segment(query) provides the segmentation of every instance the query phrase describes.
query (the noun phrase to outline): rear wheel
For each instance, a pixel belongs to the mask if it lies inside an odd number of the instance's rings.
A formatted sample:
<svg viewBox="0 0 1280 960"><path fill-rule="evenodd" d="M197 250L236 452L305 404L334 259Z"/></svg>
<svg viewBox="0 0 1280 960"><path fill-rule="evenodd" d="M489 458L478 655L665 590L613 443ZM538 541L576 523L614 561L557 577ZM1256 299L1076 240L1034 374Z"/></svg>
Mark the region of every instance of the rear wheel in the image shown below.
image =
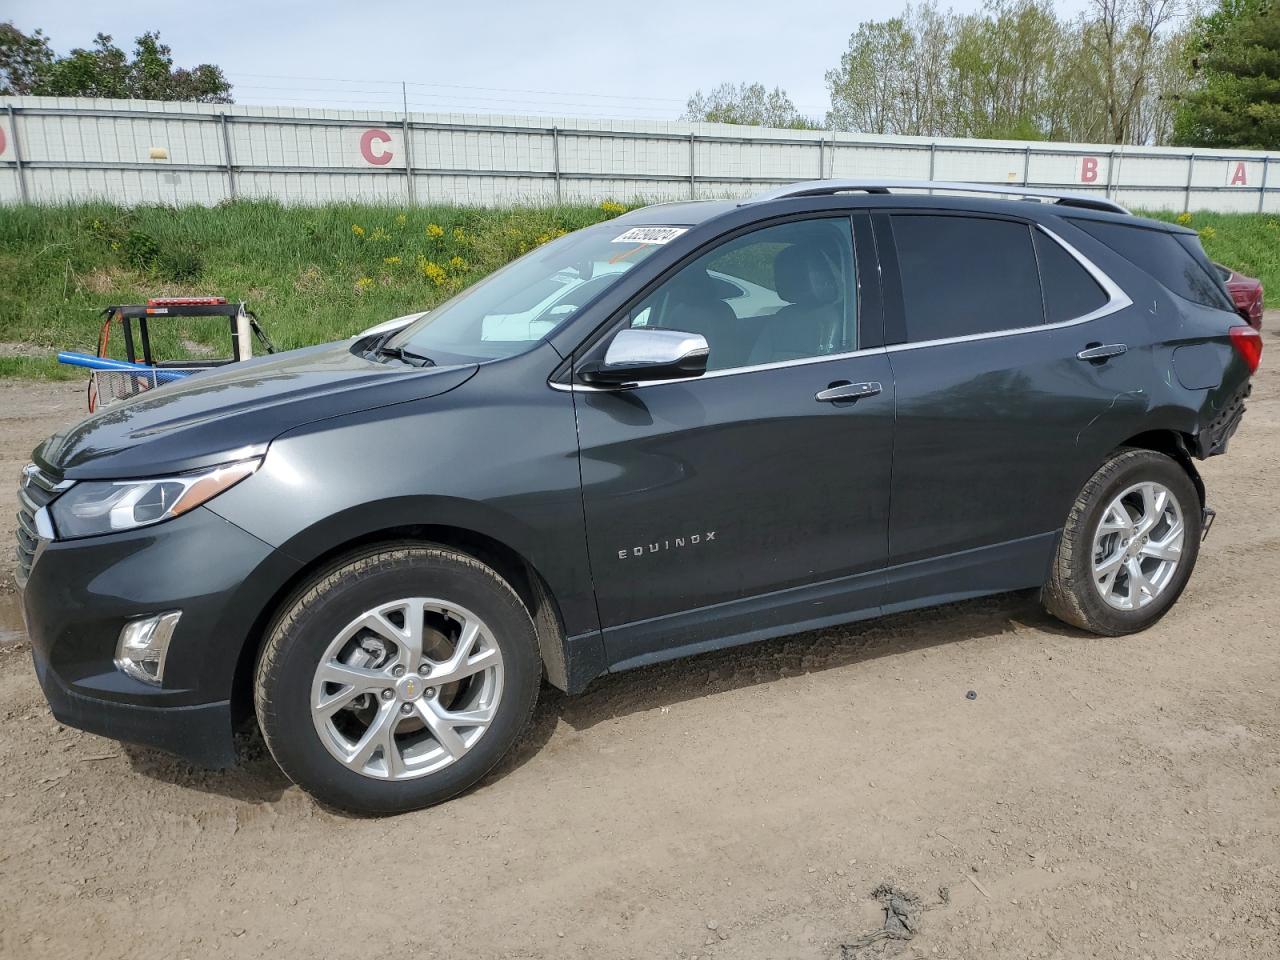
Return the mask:
<svg viewBox="0 0 1280 960"><path fill-rule="evenodd" d="M275 622L259 660L255 686L256 711L269 749L287 776L324 802L352 812L382 814L409 811L451 798L474 784L497 764L525 729L537 697L541 668L532 621L517 595L497 573L472 557L439 546L406 545L380 547L347 557L320 575L290 601Z"/></svg>
<svg viewBox="0 0 1280 960"><path fill-rule="evenodd" d="M1123 449L1106 462L1086 484L1069 515L1043 595L1047 611L1066 622L1102 635L1120 635L1145 629L1164 615L1184 589L1196 562L1201 532L1201 505L1194 485L1184 468L1169 457L1146 449Z"/></svg>

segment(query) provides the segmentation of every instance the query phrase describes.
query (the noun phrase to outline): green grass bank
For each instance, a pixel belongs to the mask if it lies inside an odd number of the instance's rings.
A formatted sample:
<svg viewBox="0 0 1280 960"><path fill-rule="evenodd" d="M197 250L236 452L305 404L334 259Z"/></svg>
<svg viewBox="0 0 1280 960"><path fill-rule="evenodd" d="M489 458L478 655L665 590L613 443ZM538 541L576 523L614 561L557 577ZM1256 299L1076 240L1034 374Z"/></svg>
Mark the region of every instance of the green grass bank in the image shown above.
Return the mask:
<svg viewBox="0 0 1280 960"><path fill-rule="evenodd" d="M341 338L396 315L429 308L527 250L566 232L616 216L627 208L621 204L496 209L354 205L287 207L272 202L239 202L212 208L143 207L126 209L103 204L0 208L0 376L84 378L85 372L60 366L52 356L59 348L94 352L103 306L158 296L220 295L248 301L281 349ZM1195 213L1191 219L1211 256L1265 282L1269 305L1280 303L1280 216ZM155 324L157 352L172 358L227 352L227 335L222 322L185 320Z"/></svg>

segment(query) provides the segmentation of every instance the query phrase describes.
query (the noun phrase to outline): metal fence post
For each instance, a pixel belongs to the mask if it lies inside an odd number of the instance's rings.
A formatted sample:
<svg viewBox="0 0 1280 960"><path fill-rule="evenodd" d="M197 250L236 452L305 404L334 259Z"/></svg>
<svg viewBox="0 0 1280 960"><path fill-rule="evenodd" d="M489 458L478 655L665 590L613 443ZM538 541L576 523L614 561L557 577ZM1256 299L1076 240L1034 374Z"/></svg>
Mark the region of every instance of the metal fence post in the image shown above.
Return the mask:
<svg viewBox="0 0 1280 960"><path fill-rule="evenodd" d="M695 156L695 135L692 131L689 135L689 177L690 199L696 199L696 179Z"/></svg>
<svg viewBox="0 0 1280 960"><path fill-rule="evenodd" d="M559 131L557 126L553 126L551 129L553 152L553 169L554 175L555 197L557 204L561 203L562 196L559 140Z"/></svg>
<svg viewBox="0 0 1280 960"><path fill-rule="evenodd" d="M1025 187L1029 186L1029 173L1031 153L1031 145L1026 145L1024 152L1024 165L1022 181L1022 185Z"/></svg>
<svg viewBox="0 0 1280 960"><path fill-rule="evenodd" d="M1187 174L1184 196L1184 212L1190 212L1191 193L1193 181L1195 157L1194 153L1190 153L1187 158L1188 163Z"/></svg>
<svg viewBox="0 0 1280 960"><path fill-rule="evenodd" d="M225 112L220 114L220 124L224 155L224 164L227 178L228 192L229 199L233 200L237 199L237 193L228 124L229 118Z"/></svg>
<svg viewBox="0 0 1280 960"><path fill-rule="evenodd" d="M1113 148L1109 153L1108 173L1105 191L1105 195L1107 199L1112 199L1112 190L1115 171L1115 166L1116 152Z"/></svg>
<svg viewBox="0 0 1280 960"><path fill-rule="evenodd" d="M402 121L402 134L404 142L406 189L408 201L411 206L416 204L416 191L414 169L411 148L411 134L409 117L407 111Z"/></svg>
<svg viewBox="0 0 1280 960"><path fill-rule="evenodd" d="M1263 159L1263 171L1261 184L1259 192L1258 212L1261 213L1265 212L1265 201L1268 179L1268 175L1271 158L1268 156Z"/></svg>
<svg viewBox="0 0 1280 960"><path fill-rule="evenodd" d="M825 153L824 138L820 137L818 142L819 152L819 164L818 179L825 179Z"/></svg>
<svg viewBox="0 0 1280 960"><path fill-rule="evenodd" d="M28 203L29 199L15 113L15 109L11 103L7 107L12 144L13 148L15 167L18 181L20 198L23 203Z"/></svg>
<svg viewBox="0 0 1280 960"><path fill-rule="evenodd" d="M929 164L928 179L932 181L935 177L936 146L936 142L931 142L929 146Z"/></svg>

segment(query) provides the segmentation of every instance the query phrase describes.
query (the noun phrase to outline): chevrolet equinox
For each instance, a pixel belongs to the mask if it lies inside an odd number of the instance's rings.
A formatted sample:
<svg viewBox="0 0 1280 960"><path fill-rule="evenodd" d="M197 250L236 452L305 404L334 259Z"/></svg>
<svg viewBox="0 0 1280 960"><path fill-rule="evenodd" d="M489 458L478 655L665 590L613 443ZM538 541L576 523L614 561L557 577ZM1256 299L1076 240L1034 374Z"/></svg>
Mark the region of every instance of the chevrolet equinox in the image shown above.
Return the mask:
<svg viewBox="0 0 1280 960"><path fill-rule="evenodd" d="M977 596L1037 587L1048 611L1072 626L1111 637L1145 629L1165 614L1186 586L1212 515L1194 460L1222 453L1241 418L1261 349L1191 230L1138 218L1104 197L960 184L829 180L785 186L746 201L708 200L653 205L548 242L433 310L356 338L243 362L138 395L58 433L38 447L21 480L17 571L38 679L58 720L101 735L159 747L212 767L234 762L233 730L252 713L283 772L323 802L354 812L393 814L453 798L491 771L528 725L543 679L572 695L600 675L735 644Z"/></svg>

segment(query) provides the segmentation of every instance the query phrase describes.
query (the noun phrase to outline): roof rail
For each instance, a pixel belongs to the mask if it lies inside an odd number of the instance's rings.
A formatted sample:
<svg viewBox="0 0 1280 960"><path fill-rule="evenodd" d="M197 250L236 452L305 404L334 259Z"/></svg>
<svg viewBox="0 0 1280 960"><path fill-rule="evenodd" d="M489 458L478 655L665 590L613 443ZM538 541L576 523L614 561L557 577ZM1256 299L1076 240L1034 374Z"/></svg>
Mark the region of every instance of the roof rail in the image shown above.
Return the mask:
<svg viewBox="0 0 1280 960"><path fill-rule="evenodd" d="M821 196L847 192L863 192L875 194L887 194L894 190L922 190L967 193L981 193L1014 197L1128 215L1130 210L1106 198L1054 190L1009 185L883 178L881 179L833 179L805 181L778 187L751 197L739 204L745 205L792 197Z"/></svg>

